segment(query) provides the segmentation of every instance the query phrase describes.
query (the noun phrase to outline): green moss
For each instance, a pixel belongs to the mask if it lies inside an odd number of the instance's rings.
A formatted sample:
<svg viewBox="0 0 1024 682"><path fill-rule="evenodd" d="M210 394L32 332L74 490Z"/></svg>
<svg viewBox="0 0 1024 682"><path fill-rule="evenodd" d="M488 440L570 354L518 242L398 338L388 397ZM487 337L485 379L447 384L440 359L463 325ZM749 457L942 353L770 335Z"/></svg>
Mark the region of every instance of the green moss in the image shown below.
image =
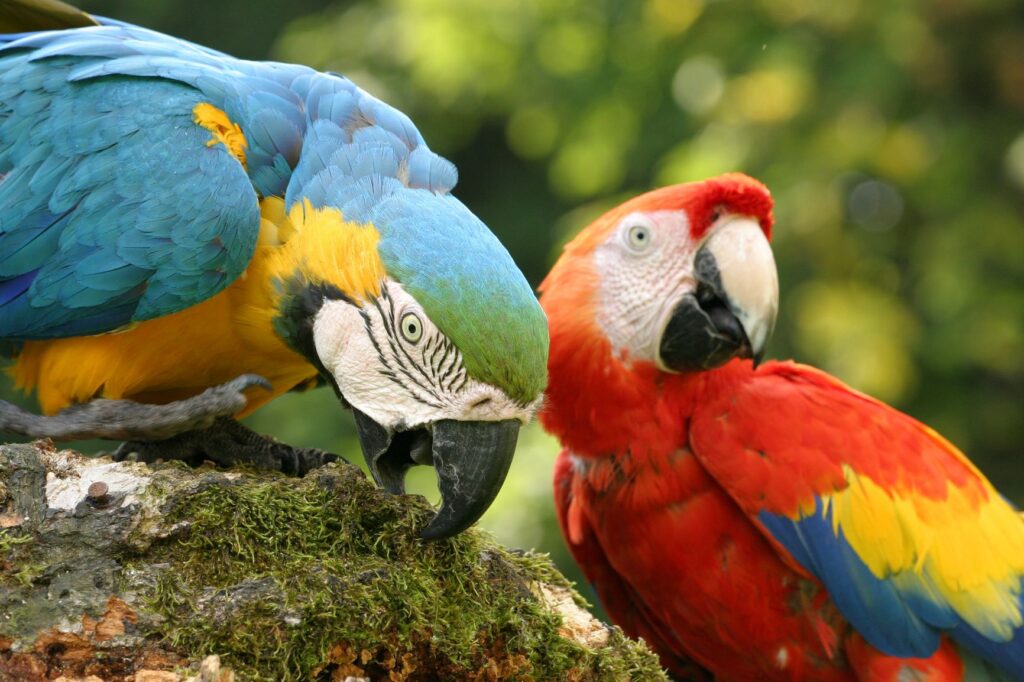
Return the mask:
<svg viewBox="0 0 1024 682"><path fill-rule="evenodd" d="M46 566L40 563L29 561L32 551L32 540L31 536L13 532L9 529L0 529L0 584L13 581L23 585L29 585Z"/></svg>
<svg viewBox="0 0 1024 682"><path fill-rule="evenodd" d="M433 512L421 498L394 498L379 491L351 467L330 467L299 481L278 478L207 487L180 498L186 499L168 518L189 521L189 531L159 542L147 552L146 563L161 562L167 566L151 586L147 603L165 620L160 629L173 645L195 656L217 653L245 679L307 679L326 672L333 665L356 663L371 674L402 670L402 658L410 654L422 671L426 660L434 676L442 669L453 679L488 669L507 679L570 680L664 679L652 653L614 632L605 650L594 652L559 634L562 619L545 608L529 589L534 580L569 587L545 556L505 551L483 532L471 531L444 542L424 542L416 536Z"/></svg>
<svg viewBox="0 0 1024 682"><path fill-rule="evenodd" d="M31 537L27 535L17 535L13 533L8 529L0 529L0 554L5 556L13 553L16 547L24 546L31 542Z"/></svg>

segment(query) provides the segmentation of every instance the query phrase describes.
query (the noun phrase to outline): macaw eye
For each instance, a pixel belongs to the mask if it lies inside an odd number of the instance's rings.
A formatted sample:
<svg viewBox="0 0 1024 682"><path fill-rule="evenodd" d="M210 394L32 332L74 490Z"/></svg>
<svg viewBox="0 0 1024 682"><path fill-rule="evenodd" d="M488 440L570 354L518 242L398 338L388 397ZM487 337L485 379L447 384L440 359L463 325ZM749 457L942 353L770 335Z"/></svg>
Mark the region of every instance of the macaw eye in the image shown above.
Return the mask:
<svg viewBox="0 0 1024 682"><path fill-rule="evenodd" d="M418 342L422 336L423 332L423 326L418 316L414 313L407 313L402 316L400 323L401 332L405 340L413 345Z"/></svg>
<svg viewBox="0 0 1024 682"><path fill-rule="evenodd" d="M630 247L637 251L641 251L647 248L651 240L651 233L648 227L641 225L636 225L628 229L627 238Z"/></svg>

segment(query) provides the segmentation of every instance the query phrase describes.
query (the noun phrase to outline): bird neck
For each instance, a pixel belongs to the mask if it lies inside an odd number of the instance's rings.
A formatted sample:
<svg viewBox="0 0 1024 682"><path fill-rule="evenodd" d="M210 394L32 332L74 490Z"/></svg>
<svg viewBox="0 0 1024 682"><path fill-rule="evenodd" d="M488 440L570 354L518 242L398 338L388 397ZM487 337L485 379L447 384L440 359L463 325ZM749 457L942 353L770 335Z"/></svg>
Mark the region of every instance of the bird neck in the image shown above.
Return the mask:
<svg viewBox="0 0 1024 682"><path fill-rule="evenodd" d="M714 370L684 374L667 374L648 362L630 362L615 356L608 341L602 336L571 340L552 332L549 366L549 386L541 419L544 426L575 454L583 457L598 458L627 454L638 463L667 457L688 441L689 417L710 394L727 388L751 374L749 361L734 361Z"/></svg>
<svg viewBox="0 0 1024 682"><path fill-rule="evenodd" d="M261 244L275 246L267 261L268 281L285 282L291 279L298 279L318 285L335 287L354 300L364 300L370 296L378 296L386 273L378 251L379 234L373 225L347 221L337 209L329 207L315 208L306 200L296 201L286 213L283 200L275 197L261 201Z"/></svg>

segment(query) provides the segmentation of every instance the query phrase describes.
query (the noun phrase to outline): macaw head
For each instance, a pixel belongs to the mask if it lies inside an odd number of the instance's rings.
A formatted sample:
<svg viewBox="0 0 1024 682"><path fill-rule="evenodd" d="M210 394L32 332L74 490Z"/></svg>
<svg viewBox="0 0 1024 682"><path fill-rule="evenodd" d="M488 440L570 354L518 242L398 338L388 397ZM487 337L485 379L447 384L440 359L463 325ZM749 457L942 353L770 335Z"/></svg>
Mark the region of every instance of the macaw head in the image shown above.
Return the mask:
<svg viewBox="0 0 1024 682"><path fill-rule="evenodd" d="M353 411L363 452L375 481L393 493L403 492L406 471L415 464L435 465L443 505L421 535L432 539L453 535L475 522L495 498L509 469L520 426L533 417L546 387L548 342L547 321L529 284L506 250L486 226L451 193L458 179L454 165L430 150L409 118L339 76L305 73L291 85L304 99L305 124L299 161L290 176L284 200L264 201L264 208L281 214L266 216L284 242L268 280L277 282L281 293L275 324L281 337L308 359Z"/></svg>
<svg viewBox="0 0 1024 682"><path fill-rule="evenodd" d="M393 493L402 493L406 471L415 464L435 465L443 501L440 511L422 533L427 538L449 537L472 524L487 509L502 485L515 449L518 431L536 412L545 387L548 340L546 319L532 290L504 247L479 219L452 195L396 185L358 206L327 195L316 209L308 200L292 205L290 224L306 236L288 241L302 252L298 258L282 253L284 290L278 324L281 335L309 359L353 411L364 456L377 483Z"/></svg>
<svg viewBox="0 0 1024 682"><path fill-rule="evenodd" d="M774 325L778 299L778 279L769 240L773 221L771 196L763 184L742 174L728 174L701 182L671 186L641 195L605 213L571 242L543 284L541 302L550 320L552 361L597 347L611 360L629 368L645 368L664 373L692 373L712 369L734 358L761 358Z"/></svg>

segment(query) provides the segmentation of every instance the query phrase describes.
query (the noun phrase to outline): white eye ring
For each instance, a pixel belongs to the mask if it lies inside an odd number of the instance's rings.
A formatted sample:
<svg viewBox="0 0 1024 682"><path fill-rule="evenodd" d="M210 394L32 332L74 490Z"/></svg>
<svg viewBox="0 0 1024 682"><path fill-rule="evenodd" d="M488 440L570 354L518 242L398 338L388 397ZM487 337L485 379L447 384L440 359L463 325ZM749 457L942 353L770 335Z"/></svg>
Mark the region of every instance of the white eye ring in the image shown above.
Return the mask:
<svg viewBox="0 0 1024 682"><path fill-rule="evenodd" d="M630 247L636 251L642 251L647 249L651 241L651 231L646 225L634 225L628 229L627 236L627 241Z"/></svg>
<svg viewBox="0 0 1024 682"><path fill-rule="evenodd" d="M403 338L411 344L415 344L422 338L423 332L423 325L419 317L414 313L410 312L404 314L400 321L400 327Z"/></svg>

